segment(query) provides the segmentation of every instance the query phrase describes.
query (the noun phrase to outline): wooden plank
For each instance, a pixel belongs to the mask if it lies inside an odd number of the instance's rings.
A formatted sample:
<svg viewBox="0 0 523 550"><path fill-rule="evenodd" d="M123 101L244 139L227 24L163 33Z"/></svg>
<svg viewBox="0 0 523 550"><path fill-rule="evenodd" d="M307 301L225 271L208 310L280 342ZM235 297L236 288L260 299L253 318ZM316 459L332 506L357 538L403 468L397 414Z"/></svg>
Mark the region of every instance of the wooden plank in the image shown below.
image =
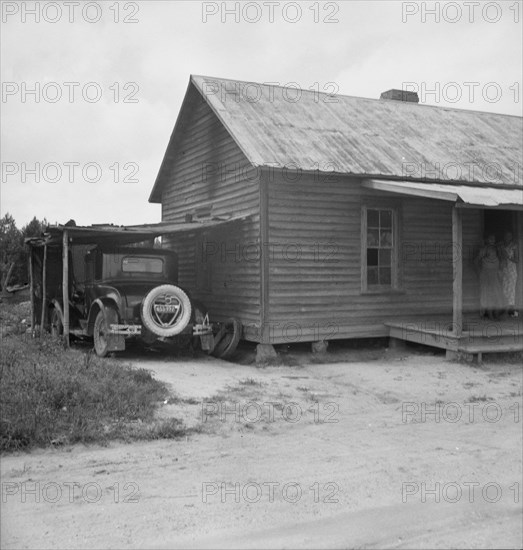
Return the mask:
<svg viewBox="0 0 523 550"><path fill-rule="evenodd" d="M429 186L423 189L401 185L403 182L396 182L392 181L367 179L362 182L362 186L366 188L376 190L398 194L420 197L451 201L456 201L458 197L457 193L447 191L435 190Z"/></svg>
<svg viewBox="0 0 523 550"><path fill-rule="evenodd" d="M34 248L30 245L29 264L30 291L31 313L31 329L34 335L36 320L35 303L34 288L34 276L33 272L34 266L33 256L34 252Z"/></svg>
<svg viewBox="0 0 523 550"><path fill-rule="evenodd" d="M63 233L62 252L62 265L63 269L62 276L62 289L63 311L63 338L65 347L69 347L69 333L70 329L69 314L69 263L68 259L69 243L68 231L65 229Z"/></svg>
<svg viewBox="0 0 523 550"><path fill-rule="evenodd" d="M367 289L367 262L362 260L366 259L367 235L367 211L365 205L362 205L360 209L360 289L363 290Z"/></svg>
<svg viewBox="0 0 523 550"><path fill-rule="evenodd" d="M418 343L429 346L445 349L457 350L459 345L459 339L453 336L415 330L407 328L401 328L391 327L390 330L389 336L403 340Z"/></svg>
<svg viewBox="0 0 523 550"><path fill-rule="evenodd" d="M523 343L503 343L499 344L479 343L480 344L471 345L467 344L459 346L458 350L463 351L469 353L487 353L508 352L512 352L523 351Z"/></svg>
<svg viewBox="0 0 523 550"><path fill-rule="evenodd" d="M264 171L259 179L260 207L260 228L259 226L261 247L260 274L260 343L270 343L270 339L265 330L266 323L269 317L269 311L270 303L269 299L270 291L269 283L270 277L269 272L270 258L268 254L268 246L263 246L269 244L269 224L270 214L269 210L268 187L269 183L266 179L266 174Z"/></svg>
<svg viewBox="0 0 523 550"><path fill-rule="evenodd" d="M463 254L462 215L461 210L454 206L452 210L452 239L453 257L452 261L453 265L453 323L456 334L458 337L462 334L463 314Z"/></svg>
<svg viewBox="0 0 523 550"><path fill-rule="evenodd" d="M46 303L47 298L46 293L46 288L47 282L46 278L47 274L47 253L48 247L46 243L44 246L43 260L42 271L42 306L40 328L40 335L43 337L46 318L46 310L47 312Z"/></svg>

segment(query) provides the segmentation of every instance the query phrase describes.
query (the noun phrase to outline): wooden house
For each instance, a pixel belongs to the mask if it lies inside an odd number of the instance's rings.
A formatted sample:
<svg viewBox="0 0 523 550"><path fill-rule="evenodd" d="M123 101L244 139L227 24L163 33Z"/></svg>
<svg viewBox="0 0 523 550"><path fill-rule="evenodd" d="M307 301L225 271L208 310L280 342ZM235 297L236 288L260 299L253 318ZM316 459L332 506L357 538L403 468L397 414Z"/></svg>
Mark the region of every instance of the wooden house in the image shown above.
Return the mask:
<svg viewBox="0 0 523 550"><path fill-rule="evenodd" d="M418 104L416 94L392 90L375 99L323 94L314 91L191 75L185 97L149 200L162 204L162 222L247 216L243 221L210 231L189 233L173 244L180 256L180 282L207 305L213 318L237 317L243 322L243 338L262 344L389 336L479 354L484 348L523 349L521 318L507 319L494 330L479 320L478 278L473 261L486 232L494 232L498 238L511 229L519 244L517 307L523 307L523 180L521 172L523 149L523 126L521 117Z"/></svg>

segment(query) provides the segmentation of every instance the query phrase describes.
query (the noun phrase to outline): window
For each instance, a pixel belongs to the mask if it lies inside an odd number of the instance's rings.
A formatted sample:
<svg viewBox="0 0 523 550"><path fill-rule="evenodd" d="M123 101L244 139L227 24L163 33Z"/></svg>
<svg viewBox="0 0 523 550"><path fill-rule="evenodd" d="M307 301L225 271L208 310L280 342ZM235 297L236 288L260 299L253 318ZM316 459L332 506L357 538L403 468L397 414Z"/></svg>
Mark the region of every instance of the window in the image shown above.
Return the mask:
<svg viewBox="0 0 523 550"><path fill-rule="evenodd" d="M151 257L124 257L122 261L122 272L147 273L154 273L159 274L163 272L163 259Z"/></svg>
<svg viewBox="0 0 523 550"><path fill-rule="evenodd" d="M362 289L370 291L389 290L396 287L396 276L395 261L397 244L396 239L396 213L394 209L388 208L377 208L363 207L362 217Z"/></svg>

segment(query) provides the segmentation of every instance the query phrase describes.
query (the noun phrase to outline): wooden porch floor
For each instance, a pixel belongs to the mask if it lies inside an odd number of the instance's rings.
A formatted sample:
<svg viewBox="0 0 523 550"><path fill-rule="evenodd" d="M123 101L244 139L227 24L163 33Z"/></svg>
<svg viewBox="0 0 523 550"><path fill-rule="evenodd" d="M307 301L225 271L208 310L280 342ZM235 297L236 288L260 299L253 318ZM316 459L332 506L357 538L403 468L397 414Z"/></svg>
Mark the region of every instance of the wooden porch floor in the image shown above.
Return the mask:
<svg viewBox="0 0 523 550"><path fill-rule="evenodd" d="M462 334L458 335L452 321L452 315L442 315L406 317L384 323L389 329L389 336L401 340L414 342L447 350L447 357L454 357L460 354L469 355L477 355L480 362L483 353L515 352L523 351L523 321L522 317L513 318L504 316L501 320L494 321L480 318L477 314L464 315Z"/></svg>

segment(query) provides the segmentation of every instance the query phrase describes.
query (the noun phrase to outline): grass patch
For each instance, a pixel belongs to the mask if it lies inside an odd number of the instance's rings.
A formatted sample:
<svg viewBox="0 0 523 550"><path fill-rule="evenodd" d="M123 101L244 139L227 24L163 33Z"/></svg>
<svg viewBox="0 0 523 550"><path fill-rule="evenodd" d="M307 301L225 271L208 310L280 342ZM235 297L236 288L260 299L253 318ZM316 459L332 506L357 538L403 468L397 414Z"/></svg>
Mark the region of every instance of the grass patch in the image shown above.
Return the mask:
<svg viewBox="0 0 523 550"><path fill-rule="evenodd" d="M164 383L154 379L147 369L135 369L116 360L98 358L92 352L88 353L77 350L65 350L57 340L47 337L34 339L27 335L11 335L0 340L0 452L59 444L84 443L94 442L103 443L113 439L150 439L182 437L188 433L179 419L154 420L157 404L169 397L169 392Z"/></svg>
<svg viewBox="0 0 523 550"><path fill-rule="evenodd" d="M243 386L262 386L262 382L251 377L249 378L243 379L239 381L239 384Z"/></svg>
<svg viewBox="0 0 523 550"><path fill-rule="evenodd" d="M487 397L486 394L482 396L471 396L468 400L467 402L473 403L478 402L486 402L494 400L490 397Z"/></svg>

